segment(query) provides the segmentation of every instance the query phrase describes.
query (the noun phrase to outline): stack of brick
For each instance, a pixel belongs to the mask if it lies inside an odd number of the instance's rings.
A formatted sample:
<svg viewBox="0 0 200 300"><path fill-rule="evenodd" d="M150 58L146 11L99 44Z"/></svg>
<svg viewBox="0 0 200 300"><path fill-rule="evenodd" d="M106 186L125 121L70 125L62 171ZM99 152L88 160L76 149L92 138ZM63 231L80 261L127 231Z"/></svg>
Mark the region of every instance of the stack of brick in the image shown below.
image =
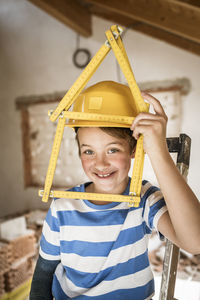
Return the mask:
<svg viewBox="0 0 200 300"><path fill-rule="evenodd" d="M0 250L0 299L3 294L11 292L16 289L21 285L28 281L31 277L33 273L33 261L36 254L36 242L35 235L34 231L23 228L21 220L20 219L21 224L13 219L5 222L7 224L0 224L1 235ZM15 226L22 231L17 234L16 230L17 229L13 229L13 237L9 230L5 231L4 228L10 228L10 221L13 223L13 227L15 228Z"/></svg>
<svg viewBox="0 0 200 300"><path fill-rule="evenodd" d="M20 259L29 256L27 257L31 257L35 255L35 235L34 231L27 230L27 232L20 236L9 241L8 241L11 247L12 261L13 262L15 262Z"/></svg>
<svg viewBox="0 0 200 300"><path fill-rule="evenodd" d="M2 271L0 274L0 297L5 294L5 282L4 277Z"/></svg>
<svg viewBox="0 0 200 300"><path fill-rule="evenodd" d="M41 236L43 224L45 218L47 213L47 210L35 210L30 212L25 215L26 219L27 228L34 230L36 239L36 241L39 249L39 243Z"/></svg>
<svg viewBox="0 0 200 300"><path fill-rule="evenodd" d="M28 280L32 276L33 272L33 257L34 257L36 253L35 248L35 238L34 233L29 233L29 234L19 237L8 242L11 247L12 258L12 262L10 265L9 271L5 273L5 281L6 291L9 292L16 288L21 284Z"/></svg>
<svg viewBox="0 0 200 300"><path fill-rule="evenodd" d="M7 243L0 242L0 297L4 294L6 290L5 275L9 270L11 263L12 259L11 248Z"/></svg>

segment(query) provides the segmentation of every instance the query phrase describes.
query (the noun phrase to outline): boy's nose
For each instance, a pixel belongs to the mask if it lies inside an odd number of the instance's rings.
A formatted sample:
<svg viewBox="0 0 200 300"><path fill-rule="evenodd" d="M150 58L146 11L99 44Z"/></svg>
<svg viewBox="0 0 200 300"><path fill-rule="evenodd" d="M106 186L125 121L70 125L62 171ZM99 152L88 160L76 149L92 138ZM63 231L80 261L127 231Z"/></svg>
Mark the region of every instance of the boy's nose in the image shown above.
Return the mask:
<svg viewBox="0 0 200 300"><path fill-rule="evenodd" d="M99 170L103 170L109 166L109 162L106 156L107 155L97 155L95 163L95 167Z"/></svg>

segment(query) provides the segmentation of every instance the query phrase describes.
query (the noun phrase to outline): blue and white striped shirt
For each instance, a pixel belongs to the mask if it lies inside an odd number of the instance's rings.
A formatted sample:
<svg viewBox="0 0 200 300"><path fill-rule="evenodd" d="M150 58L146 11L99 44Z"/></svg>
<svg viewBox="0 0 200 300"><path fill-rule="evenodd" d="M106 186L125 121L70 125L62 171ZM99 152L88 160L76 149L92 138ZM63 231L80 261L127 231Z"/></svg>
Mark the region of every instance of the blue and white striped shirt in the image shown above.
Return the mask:
<svg viewBox="0 0 200 300"><path fill-rule="evenodd" d="M148 240L153 228L157 229L157 224L160 217L167 209L162 195L159 189L146 181L143 181L141 195L141 202L139 208L128 207L127 203L109 203L105 205L96 205L87 200L63 199L57 199L53 200L44 223L42 236L40 246L40 255L47 260L59 260L53 279L52 292L56 300L61 300L73 298L78 299L100 299L104 300L121 299L134 299L139 300L150 299L154 293L154 284L152 272L149 264L148 253ZM83 184L70 190L75 191L84 192L86 185ZM129 191L130 181L124 193L127 196Z"/></svg>

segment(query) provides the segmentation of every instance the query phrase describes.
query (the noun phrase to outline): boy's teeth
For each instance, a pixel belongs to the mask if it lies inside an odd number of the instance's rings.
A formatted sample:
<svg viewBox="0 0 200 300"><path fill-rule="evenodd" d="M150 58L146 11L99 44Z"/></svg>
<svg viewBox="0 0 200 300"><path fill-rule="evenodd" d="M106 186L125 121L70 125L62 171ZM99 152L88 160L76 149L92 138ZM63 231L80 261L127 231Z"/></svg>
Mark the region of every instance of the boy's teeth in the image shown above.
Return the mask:
<svg viewBox="0 0 200 300"><path fill-rule="evenodd" d="M98 174L99 177L107 177L111 174L106 174L104 175Z"/></svg>

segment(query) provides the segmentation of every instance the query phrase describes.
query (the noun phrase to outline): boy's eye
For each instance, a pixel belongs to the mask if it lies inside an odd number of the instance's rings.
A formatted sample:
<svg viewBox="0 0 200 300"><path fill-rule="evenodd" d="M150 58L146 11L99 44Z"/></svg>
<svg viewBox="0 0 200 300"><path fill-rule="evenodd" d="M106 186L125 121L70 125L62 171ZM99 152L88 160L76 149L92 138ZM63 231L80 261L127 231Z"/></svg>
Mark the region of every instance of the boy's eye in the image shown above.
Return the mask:
<svg viewBox="0 0 200 300"><path fill-rule="evenodd" d="M114 153L119 152L119 149L113 148L108 150L108 154L110 154Z"/></svg>
<svg viewBox="0 0 200 300"><path fill-rule="evenodd" d="M91 150L85 150L83 153L87 155L93 155L95 153Z"/></svg>

